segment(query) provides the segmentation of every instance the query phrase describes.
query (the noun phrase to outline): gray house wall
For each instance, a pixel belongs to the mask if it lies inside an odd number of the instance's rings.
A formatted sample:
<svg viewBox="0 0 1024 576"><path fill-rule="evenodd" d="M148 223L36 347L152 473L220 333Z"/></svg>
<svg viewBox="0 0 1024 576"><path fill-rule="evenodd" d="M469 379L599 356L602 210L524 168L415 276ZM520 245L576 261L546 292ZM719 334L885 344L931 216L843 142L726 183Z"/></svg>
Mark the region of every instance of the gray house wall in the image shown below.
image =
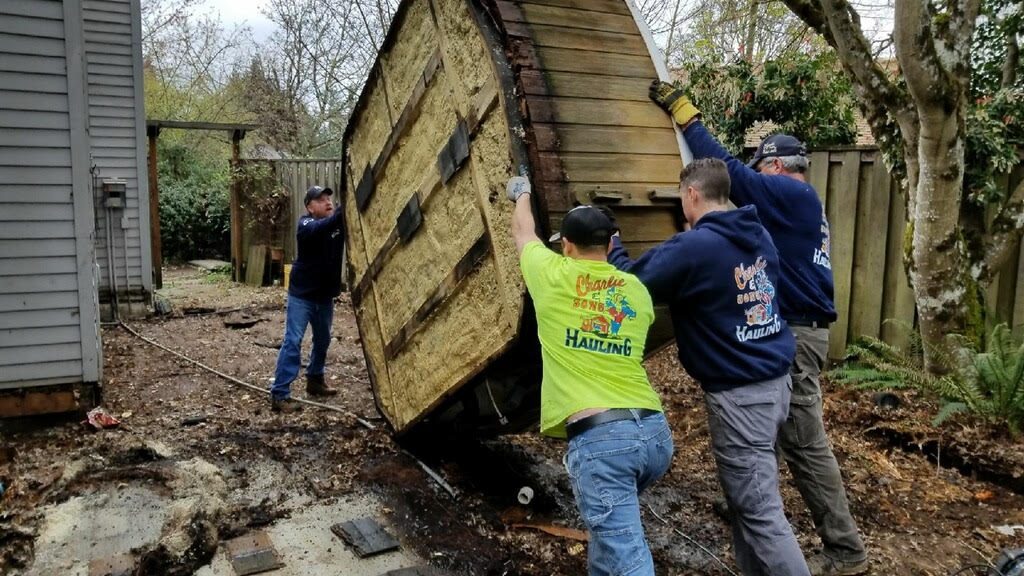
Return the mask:
<svg viewBox="0 0 1024 576"><path fill-rule="evenodd" d="M144 310L143 302L150 303L152 290L152 262L150 249L147 156L143 100L140 9L138 0L81 0L85 46L92 181L96 220L96 249L99 267L99 299L104 303L110 301L111 275L108 266L112 260L113 283L117 288L122 315L127 312L126 303L130 297L136 315ZM109 178L123 179L127 186L124 209L113 209L109 239L107 223L108 212L105 207L101 181ZM108 246L113 250L108 260Z"/></svg>
<svg viewBox="0 0 1024 576"><path fill-rule="evenodd" d="M95 222L89 184L88 139L82 26L79 0L3 0L0 4L0 389L51 384L99 381L101 363L97 315L95 251L92 242Z"/></svg>

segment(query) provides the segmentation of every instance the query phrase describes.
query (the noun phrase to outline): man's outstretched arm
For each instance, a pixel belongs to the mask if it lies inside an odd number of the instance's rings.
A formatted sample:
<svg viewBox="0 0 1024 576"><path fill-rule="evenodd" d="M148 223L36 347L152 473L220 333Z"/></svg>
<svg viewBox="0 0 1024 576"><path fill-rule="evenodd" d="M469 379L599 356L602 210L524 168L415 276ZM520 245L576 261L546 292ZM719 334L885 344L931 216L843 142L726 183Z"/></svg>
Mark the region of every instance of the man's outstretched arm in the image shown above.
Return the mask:
<svg viewBox="0 0 1024 576"><path fill-rule="evenodd" d="M515 206L511 222L511 229L517 250L517 254L521 254L526 244L532 241L541 241L536 234L536 224L533 216L530 197L532 189L528 179L522 176L517 176L510 179L507 185L507 194L510 200L514 202Z"/></svg>

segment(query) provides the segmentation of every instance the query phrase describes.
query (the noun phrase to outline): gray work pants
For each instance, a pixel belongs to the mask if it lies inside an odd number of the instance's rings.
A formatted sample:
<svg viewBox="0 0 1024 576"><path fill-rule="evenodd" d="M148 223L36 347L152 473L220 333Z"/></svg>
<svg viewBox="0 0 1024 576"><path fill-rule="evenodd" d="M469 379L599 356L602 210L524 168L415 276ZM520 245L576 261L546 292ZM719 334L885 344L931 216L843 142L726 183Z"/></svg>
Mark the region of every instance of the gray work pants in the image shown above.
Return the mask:
<svg viewBox="0 0 1024 576"><path fill-rule="evenodd" d="M816 531L822 541L824 553L831 558L844 562L859 562L866 558L865 547L851 514L839 467L826 434L823 422L822 399L819 376L827 356L829 329L791 326L796 342L796 355L791 371L793 388L788 417L779 434L778 449L787 462L797 487L810 511Z"/></svg>
<svg viewBox="0 0 1024 576"><path fill-rule="evenodd" d="M705 398L712 452L716 461L720 483L733 514L732 523L734 553L738 567L745 576L807 576L809 571L790 524L785 516L779 488L777 457L774 448L779 428L787 418L790 393L790 375L780 377L719 392L706 392Z"/></svg>

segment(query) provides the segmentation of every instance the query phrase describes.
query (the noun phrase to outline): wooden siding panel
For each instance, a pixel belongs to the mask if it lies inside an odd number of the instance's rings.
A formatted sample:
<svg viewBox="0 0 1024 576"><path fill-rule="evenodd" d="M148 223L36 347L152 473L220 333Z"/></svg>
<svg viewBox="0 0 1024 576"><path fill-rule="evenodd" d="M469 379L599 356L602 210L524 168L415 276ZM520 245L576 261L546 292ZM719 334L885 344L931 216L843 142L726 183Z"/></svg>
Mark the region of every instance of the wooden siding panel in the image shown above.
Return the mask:
<svg viewBox="0 0 1024 576"><path fill-rule="evenodd" d="M14 239L16 240L6 239L0 240L0 253L12 257L30 258L35 257L66 256L76 256L73 237L64 239L26 240Z"/></svg>
<svg viewBox="0 0 1024 576"><path fill-rule="evenodd" d="M0 20L0 33L19 34L30 32L32 36L47 38L64 38L64 28L62 19L48 19L14 15L4 15ZM7 1L0 3L0 14L4 11Z"/></svg>
<svg viewBox="0 0 1024 576"><path fill-rule="evenodd" d="M0 388L8 388L1 383L6 382L20 383L24 381L48 379L66 378L72 381L81 380L82 360L69 360L58 362L49 362L37 364L22 365L7 367L0 373Z"/></svg>
<svg viewBox="0 0 1024 576"><path fill-rule="evenodd" d="M36 328L70 326L79 326L77 302L74 308L22 311L0 311L0 330L13 330L23 328Z"/></svg>
<svg viewBox="0 0 1024 576"><path fill-rule="evenodd" d="M72 194L70 185L59 186L10 185L0 182L0 198L3 198L5 203L44 204L72 203Z"/></svg>
<svg viewBox="0 0 1024 576"><path fill-rule="evenodd" d="M20 34L0 33L0 53L9 54L19 54L64 57L64 42L58 38L43 38Z"/></svg>
<svg viewBox="0 0 1024 576"><path fill-rule="evenodd" d="M11 16L22 16L34 19L43 19L63 21L63 12L60 2L40 2L37 0L4 0L0 5L0 14ZM63 39L63 33L59 36Z"/></svg>
<svg viewBox="0 0 1024 576"><path fill-rule="evenodd" d="M32 328L0 330L0 348L5 348L17 346L28 346L32 345L79 342L81 337L80 328L76 326L61 326L57 327Z"/></svg>
<svg viewBox="0 0 1024 576"><path fill-rule="evenodd" d="M67 82L65 76L57 76L41 75L19 72L10 72L0 71L0 85L10 91L23 91L37 93L47 93L66 94L67 90Z"/></svg>
<svg viewBox="0 0 1024 576"><path fill-rule="evenodd" d="M34 293L51 291L55 292L72 291L77 290L77 278L74 273L66 274L28 275L6 277L0 284L0 294Z"/></svg>
<svg viewBox="0 0 1024 576"><path fill-rule="evenodd" d="M80 360L82 350L79 342L71 343L52 343L23 346L0 348L0 366L4 366L6 371L21 365L35 365L46 363Z"/></svg>
<svg viewBox="0 0 1024 576"><path fill-rule="evenodd" d="M72 256L50 257L14 257L8 255L4 258L0 258L0 277L15 276L27 274L53 274L74 273L76 269L76 258Z"/></svg>
<svg viewBox="0 0 1024 576"><path fill-rule="evenodd" d="M44 75L66 75L65 61L63 58L57 57L15 54L6 54L0 61L0 71L21 72Z"/></svg>
<svg viewBox="0 0 1024 576"><path fill-rule="evenodd" d="M68 113L64 112L44 112L38 111L32 112L5 110L0 109L0 128L6 129L11 128L34 128L58 130L69 130L69 125Z"/></svg>
<svg viewBox="0 0 1024 576"><path fill-rule="evenodd" d="M44 94L29 92L4 90L0 89L0 109L10 110L56 112L67 112L67 99L65 95L59 94Z"/></svg>
<svg viewBox="0 0 1024 576"><path fill-rule="evenodd" d="M0 166L27 167L40 167L44 168L55 167L66 167L70 166L71 153L69 148L17 147L0 147Z"/></svg>
<svg viewBox="0 0 1024 576"><path fill-rule="evenodd" d="M72 182L70 168L53 168L45 170L41 170L34 168L13 167L0 165L0 181L5 184L46 185L70 185Z"/></svg>
<svg viewBox="0 0 1024 576"><path fill-rule="evenodd" d="M0 310L10 311L33 310L49 310L59 308L69 308L77 306L78 302L77 285L75 291L27 293L7 294L0 294Z"/></svg>

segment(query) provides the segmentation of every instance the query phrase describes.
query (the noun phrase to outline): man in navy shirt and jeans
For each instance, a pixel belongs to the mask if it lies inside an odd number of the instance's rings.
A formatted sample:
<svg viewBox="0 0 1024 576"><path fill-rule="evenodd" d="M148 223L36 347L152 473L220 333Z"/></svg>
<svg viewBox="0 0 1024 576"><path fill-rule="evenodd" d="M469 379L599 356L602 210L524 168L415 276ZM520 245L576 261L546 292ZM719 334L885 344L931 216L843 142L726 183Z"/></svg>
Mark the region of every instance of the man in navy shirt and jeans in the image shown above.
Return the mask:
<svg viewBox="0 0 1024 576"><path fill-rule="evenodd" d="M680 362L704 390L711 446L723 490L735 514L732 519L734 555L744 575L807 576L808 569L792 529L785 515L779 490L777 461L774 449L780 426L785 422L791 395L789 368L794 356L794 339L779 311L775 287L779 282L779 254L752 206L729 210L729 176L724 162L716 159L702 159L683 168L680 187L683 213L694 229L675 235L632 262L616 236L608 260L619 269L635 274L648 289L654 301L669 304Z"/></svg>
<svg viewBox="0 0 1024 576"><path fill-rule="evenodd" d="M755 206L780 254L779 311L791 328L796 339L796 355L791 369L793 389L788 418L779 435L778 447L812 516L824 550L807 561L813 575L853 575L867 572L868 564L866 550L850 511L839 468L825 432L822 413L822 395L819 379L828 351L828 325L836 319L833 297L829 226L820 198L805 176L808 165L805 147L795 137L783 134L770 136L762 141L748 166L735 159L709 133L698 118L699 112L680 90L667 83L655 81L651 87L650 97L666 110L684 130L683 134L695 158L717 158L726 162L731 180L731 199L737 206Z"/></svg>
<svg viewBox="0 0 1024 576"><path fill-rule="evenodd" d="M293 263L289 283L284 340L278 356L274 382L270 389L272 411L290 413L301 408L291 397L291 384L298 376L301 366L301 345L307 326L312 326L312 348L306 372L307 391L310 395L327 396L337 394L337 390L327 387L324 377L326 354L330 341L333 316L333 299L341 292L341 271L344 239L343 228L343 211L335 209L331 199L332 189L313 186L306 193L304 201L307 212L299 219L297 227L297 256Z"/></svg>

